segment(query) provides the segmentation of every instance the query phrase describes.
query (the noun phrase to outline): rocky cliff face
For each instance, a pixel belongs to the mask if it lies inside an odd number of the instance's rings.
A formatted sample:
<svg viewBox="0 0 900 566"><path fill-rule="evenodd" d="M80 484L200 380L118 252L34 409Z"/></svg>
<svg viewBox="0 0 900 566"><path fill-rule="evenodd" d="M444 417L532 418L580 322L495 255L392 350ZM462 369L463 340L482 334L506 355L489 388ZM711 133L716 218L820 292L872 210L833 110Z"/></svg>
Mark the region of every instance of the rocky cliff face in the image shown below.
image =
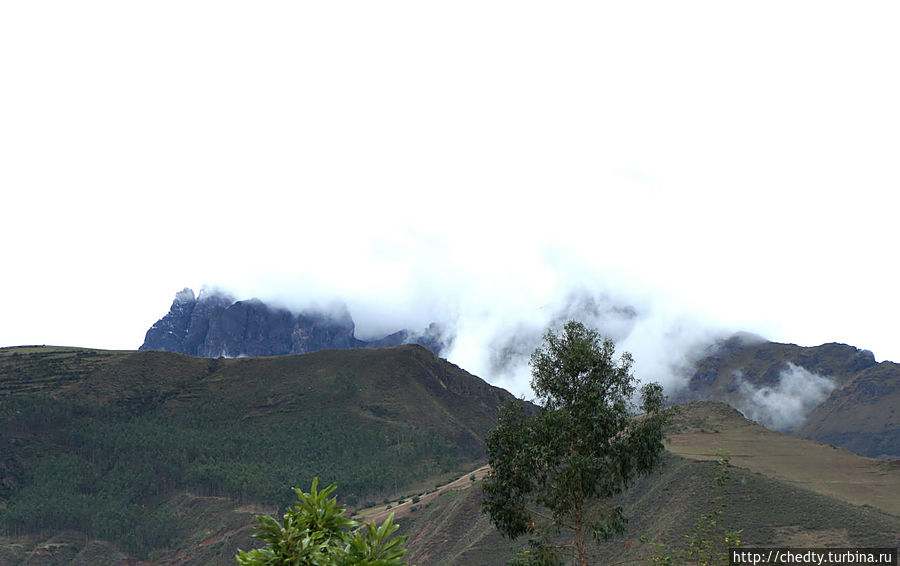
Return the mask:
<svg viewBox="0 0 900 566"><path fill-rule="evenodd" d="M345 305L329 311L309 310L297 314L285 309L272 307L258 300L237 301L226 293L202 291L197 297L191 289L186 288L177 293L168 313L147 331L141 350L162 350L204 357L268 356L306 353L326 349L348 349L364 347L384 347L413 343L422 345L439 355L449 344L442 336L439 326L433 325L420 334L402 330L379 340L369 342L357 339L354 335L355 325Z"/></svg>

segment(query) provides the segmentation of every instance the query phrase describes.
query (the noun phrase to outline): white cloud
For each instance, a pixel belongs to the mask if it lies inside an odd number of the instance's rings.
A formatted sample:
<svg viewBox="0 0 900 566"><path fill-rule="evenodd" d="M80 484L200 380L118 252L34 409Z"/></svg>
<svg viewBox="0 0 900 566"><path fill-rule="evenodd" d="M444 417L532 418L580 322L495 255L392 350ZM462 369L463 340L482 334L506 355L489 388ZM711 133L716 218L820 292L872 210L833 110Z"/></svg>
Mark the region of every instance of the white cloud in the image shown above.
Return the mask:
<svg viewBox="0 0 900 566"><path fill-rule="evenodd" d="M784 432L792 432L802 425L810 411L825 400L837 385L832 378L816 374L801 367L788 362L788 368L780 373L778 383L773 386L757 386L744 380L738 371L735 376L738 382L738 388L742 396L736 407L746 416L769 428Z"/></svg>

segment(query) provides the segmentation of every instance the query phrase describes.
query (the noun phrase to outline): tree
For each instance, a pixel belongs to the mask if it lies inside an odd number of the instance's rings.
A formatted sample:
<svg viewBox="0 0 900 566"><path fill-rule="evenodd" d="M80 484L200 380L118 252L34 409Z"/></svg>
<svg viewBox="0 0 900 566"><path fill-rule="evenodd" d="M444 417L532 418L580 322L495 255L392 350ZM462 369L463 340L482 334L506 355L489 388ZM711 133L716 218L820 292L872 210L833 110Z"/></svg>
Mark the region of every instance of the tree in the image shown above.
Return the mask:
<svg viewBox="0 0 900 566"><path fill-rule="evenodd" d="M512 540L530 532L533 546L540 549L545 562L549 540L564 527L574 532L573 554L582 566L588 565L587 534L599 541L624 531L625 520L621 506L612 505L608 499L630 487L637 478L650 472L661 463L666 414L661 386L653 382L640 388L640 415L632 402L638 383L632 372L633 359L627 352L615 360L615 343L577 321L569 321L559 333L547 331L542 345L531 355L532 387L541 410L534 414L528 415L522 402L502 407L498 425L486 439L491 470L484 481L483 509L500 532Z"/></svg>
<svg viewBox="0 0 900 566"><path fill-rule="evenodd" d="M267 547L248 551L239 550L235 560L242 566L402 566L400 559L408 550L400 547L407 540L408 536L391 537L399 527L393 523L393 513L379 526L373 523L367 524L351 535L351 530L359 526L359 522L343 517L346 508L337 504L337 498L327 498L337 487L336 482L321 491L317 491L318 478L314 478L310 493L294 488L298 498L297 503L285 513L281 522L270 516L257 517L258 525L253 536L268 542Z"/></svg>

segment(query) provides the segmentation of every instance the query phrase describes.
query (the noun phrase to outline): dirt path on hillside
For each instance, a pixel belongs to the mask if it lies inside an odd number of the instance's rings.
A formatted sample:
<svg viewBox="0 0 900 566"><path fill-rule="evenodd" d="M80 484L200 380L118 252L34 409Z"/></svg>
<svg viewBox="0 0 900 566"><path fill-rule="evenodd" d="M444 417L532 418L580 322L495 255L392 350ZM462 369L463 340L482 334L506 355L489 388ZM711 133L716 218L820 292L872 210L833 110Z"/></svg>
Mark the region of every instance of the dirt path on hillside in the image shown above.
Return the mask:
<svg viewBox="0 0 900 566"><path fill-rule="evenodd" d="M462 475L456 479L436 489L419 495L419 500L414 503L412 498L406 498L403 504L398 500L366 509L359 510L356 519L366 523L374 521L378 523L382 522L393 512L396 518L403 517L411 513L413 507L419 508L430 503L446 491L451 490L457 491L470 488L475 482L481 480L489 470L489 466L485 465Z"/></svg>

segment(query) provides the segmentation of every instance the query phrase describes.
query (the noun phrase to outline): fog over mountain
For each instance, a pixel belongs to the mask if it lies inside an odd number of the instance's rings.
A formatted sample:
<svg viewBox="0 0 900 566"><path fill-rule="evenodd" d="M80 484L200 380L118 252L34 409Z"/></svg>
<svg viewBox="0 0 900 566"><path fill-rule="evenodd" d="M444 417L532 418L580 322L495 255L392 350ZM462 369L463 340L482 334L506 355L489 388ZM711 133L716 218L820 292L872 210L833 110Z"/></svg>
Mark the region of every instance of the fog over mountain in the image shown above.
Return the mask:
<svg viewBox="0 0 900 566"><path fill-rule="evenodd" d="M621 297L582 288L570 290L550 301L530 307L510 301L492 305L480 305L432 310L406 317L401 312L362 301L308 301L258 297L239 299L222 289L203 289L197 298L189 288L177 293L169 313L149 330L142 349L161 349L209 357L300 353L321 349L389 346L404 343L420 343L454 363L519 396L530 397L528 359L549 328L560 328L566 320L577 319L616 341L620 352L628 351L634 355L636 375L644 381L660 381L672 392L684 387L693 362L713 340L728 333L723 329L713 329L690 319L654 312L652 304L634 304Z"/></svg>
<svg viewBox="0 0 900 566"><path fill-rule="evenodd" d="M727 329L667 312L651 302L628 301L624 296L579 287L534 308L498 297L497 305L426 311L427 321L366 301L310 300L241 299L220 289L202 289L198 297L188 288L177 293L168 313L148 330L141 349L166 350L204 357L266 356L305 353L325 349L378 348L412 343L420 344L457 365L520 397L531 398L529 356L540 344L547 329L559 329L566 320L577 319L616 341L620 352L629 351L635 359L635 375L643 382L660 381L672 402L709 399L728 402L748 417L771 429L837 444L870 456L900 455L900 423L891 411L870 409L900 402L900 365L876 361L872 352L851 345L828 343L813 347L772 342L759 335ZM834 411L848 413L838 430L828 415ZM358 305L366 306L359 320L355 312ZM384 321L376 319L380 311L385 313Z"/></svg>

